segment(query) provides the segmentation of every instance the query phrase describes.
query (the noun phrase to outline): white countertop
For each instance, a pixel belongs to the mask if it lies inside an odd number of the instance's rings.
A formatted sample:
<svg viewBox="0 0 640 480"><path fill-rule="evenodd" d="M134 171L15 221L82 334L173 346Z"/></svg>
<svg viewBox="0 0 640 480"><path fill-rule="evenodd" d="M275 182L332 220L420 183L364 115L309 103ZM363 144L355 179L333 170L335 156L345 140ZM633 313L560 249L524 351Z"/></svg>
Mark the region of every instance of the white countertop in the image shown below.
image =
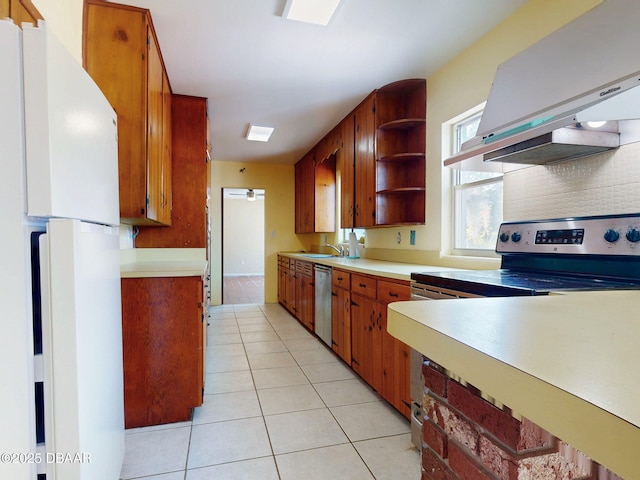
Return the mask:
<svg viewBox="0 0 640 480"><path fill-rule="evenodd" d="M159 277L205 276L207 261L171 261L157 262L133 262L125 264L121 264L121 278Z"/></svg>
<svg viewBox="0 0 640 480"><path fill-rule="evenodd" d="M572 445L626 479L640 478L640 381L640 314L640 291L615 291L611 292L586 292L533 297L488 298L394 303L389 306L388 329L391 334L480 389Z"/></svg>
<svg viewBox="0 0 640 480"><path fill-rule="evenodd" d="M302 253L284 252L280 252L279 255L283 255L288 257L338 268L340 268L354 272L387 277L402 280L411 280L410 273L417 272L430 272L455 270L455 268L394 262L362 258L356 259L351 259L344 257L333 256L324 258L310 257Z"/></svg>
<svg viewBox="0 0 640 480"><path fill-rule="evenodd" d="M206 273L208 263L205 258L205 249L167 248L139 248L121 250L121 262L120 266L121 278L164 277L197 276L203 277Z"/></svg>

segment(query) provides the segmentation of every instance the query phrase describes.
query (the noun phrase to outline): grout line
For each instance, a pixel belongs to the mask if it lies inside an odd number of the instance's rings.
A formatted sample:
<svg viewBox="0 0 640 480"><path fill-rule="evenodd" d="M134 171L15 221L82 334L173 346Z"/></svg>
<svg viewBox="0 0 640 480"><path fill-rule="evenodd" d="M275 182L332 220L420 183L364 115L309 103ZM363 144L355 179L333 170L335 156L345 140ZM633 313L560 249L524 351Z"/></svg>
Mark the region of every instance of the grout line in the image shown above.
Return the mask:
<svg viewBox="0 0 640 480"><path fill-rule="evenodd" d="M334 446L350 444L360 459L374 479L376 478L370 467L355 446L355 442L351 440L331 409L322 397L316 387L302 367L290 348L280 334L275 328L270 315L273 315L273 319L277 323L281 323L276 319L284 318L296 325L301 325L293 316L277 303L273 307L264 305L252 305L257 307L262 317L254 317L265 319L275 333L280 342L283 344L286 351L294 360L296 365L302 372L307 381L324 406L329 412L346 438L346 442L321 447L317 447L305 449L294 452L289 452L281 455L287 455L304 451L317 450ZM249 361L249 354L246 348L246 343L240 332L240 341L244 355L248 365L252 380L254 392L256 396L267 435L271 452L271 457L274 463L278 477L281 478L281 476L273 446L266 421L266 417L255 380L254 373L254 369ZM223 310L225 312L232 312L238 332L240 331L237 314L248 311L253 311L250 304L230 305L231 308ZM339 363L344 364L344 362L327 346L311 333L311 337L322 345L322 348L328 349L336 358ZM358 440L358 442L372 440L379 438L388 438L400 435L398 434L394 434L368 439ZM316 382L317 384L340 381L346 381L352 379L342 379L338 380L329 380L321 382ZM382 401L381 397L373 390L371 391L377 395L377 401ZM362 402L355 404L347 404L350 405L357 405L373 402ZM207 348L218 346L216 343L212 345L207 345ZM286 353L284 352L262 352L265 353ZM188 471L185 467L185 480ZM282 414L295 413L297 412L285 412ZM192 420L191 425L192 430L194 425ZM190 435L189 444L190 449L191 436ZM188 460L189 449L187 455L187 466ZM229 320L221 318L216 320ZM235 461L224 463L237 463ZM210 319L214 323L216 319ZM242 460L253 460L253 458ZM277 316L272 314L277 312ZM275 389L281 387L271 387ZM228 394L233 392L224 392ZM259 459L264 457L255 457ZM256 333L254 332L245 332L248 333ZM323 362L326 363L334 363L332 362Z"/></svg>

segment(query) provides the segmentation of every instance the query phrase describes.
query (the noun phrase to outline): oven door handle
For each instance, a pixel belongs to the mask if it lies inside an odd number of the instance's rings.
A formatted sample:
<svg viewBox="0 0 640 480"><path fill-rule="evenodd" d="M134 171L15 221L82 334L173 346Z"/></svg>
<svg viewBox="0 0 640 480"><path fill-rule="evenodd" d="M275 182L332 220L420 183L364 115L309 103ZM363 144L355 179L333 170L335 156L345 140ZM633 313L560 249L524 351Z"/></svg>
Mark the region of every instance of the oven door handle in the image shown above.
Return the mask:
<svg viewBox="0 0 640 480"><path fill-rule="evenodd" d="M438 287L416 283L411 285L411 300L417 300L421 301L428 300L441 300L446 299L469 298L480 297L477 295L469 294L464 292L454 291Z"/></svg>

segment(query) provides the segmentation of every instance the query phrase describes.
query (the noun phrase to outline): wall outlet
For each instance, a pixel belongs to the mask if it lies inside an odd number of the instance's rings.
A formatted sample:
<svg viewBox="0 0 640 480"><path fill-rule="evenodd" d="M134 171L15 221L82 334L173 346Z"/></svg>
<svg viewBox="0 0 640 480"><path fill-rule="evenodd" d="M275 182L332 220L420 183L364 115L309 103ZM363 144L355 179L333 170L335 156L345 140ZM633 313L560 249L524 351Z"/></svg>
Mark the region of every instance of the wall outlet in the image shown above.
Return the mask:
<svg viewBox="0 0 640 480"><path fill-rule="evenodd" d="M416 245L416 232L415 230L411 230L410 233L410 245Z"/></svg>

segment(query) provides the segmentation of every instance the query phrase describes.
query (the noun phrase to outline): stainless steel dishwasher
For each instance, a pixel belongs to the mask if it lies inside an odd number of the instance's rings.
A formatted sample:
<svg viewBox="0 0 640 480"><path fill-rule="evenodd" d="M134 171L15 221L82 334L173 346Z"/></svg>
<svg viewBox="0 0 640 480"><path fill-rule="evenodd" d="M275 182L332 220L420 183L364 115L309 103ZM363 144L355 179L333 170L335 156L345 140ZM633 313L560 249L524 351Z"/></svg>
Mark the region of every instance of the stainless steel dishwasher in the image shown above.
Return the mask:
<svg viewBox="0 0 640 480"><path fill-rule="evenodd" d="M314 264L315 278L315 333L331 348L331 332L332 328L331 321L331 268L323 265Z"/></svg>

